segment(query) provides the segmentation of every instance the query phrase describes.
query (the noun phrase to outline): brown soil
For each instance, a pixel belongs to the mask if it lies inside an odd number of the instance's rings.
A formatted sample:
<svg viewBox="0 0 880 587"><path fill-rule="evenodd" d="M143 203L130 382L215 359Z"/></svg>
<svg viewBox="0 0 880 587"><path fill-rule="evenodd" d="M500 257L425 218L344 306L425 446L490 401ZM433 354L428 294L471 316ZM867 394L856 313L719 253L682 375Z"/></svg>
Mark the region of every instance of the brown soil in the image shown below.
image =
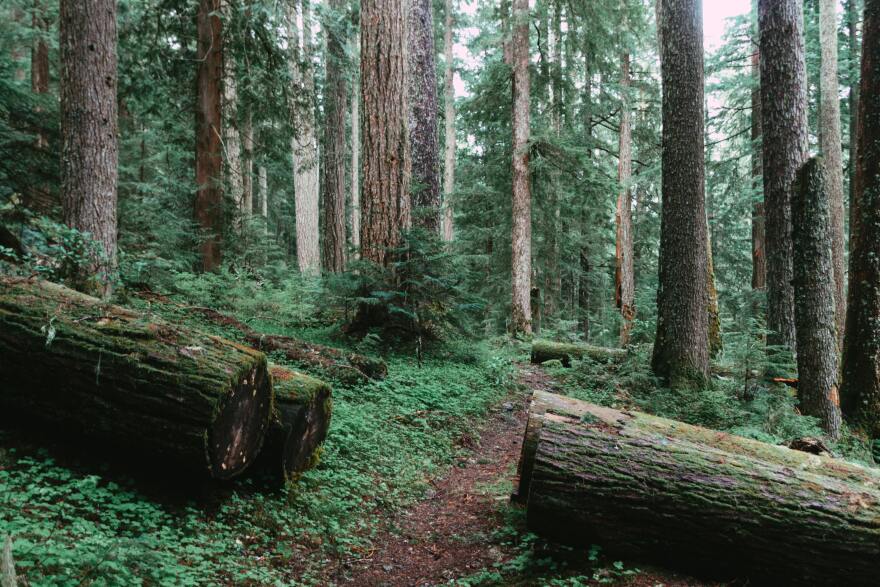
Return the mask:
<svg viewBox="0 0 880 587"><path fill-rule="evenodd" d="M378 547L366 557L353 563L345 575L333 577L338 584L375 587L422 586L447 584L454 579L467 577L496 564L508 561L518 554L514 547L502 544L495 533L505 527L504 510L514 483L531 390L553 391L553 382L539 366L520 365L520 389L494 410L478 437L465 437L461 443L471 454L460 459L447 476L434 482L425 499L390 522L374 543ZM616 584L642 587L661 585L667 587L703 585L696 581L660 571L646 571L621 581ZM580 571L590 574L585 555L579 558L582 569L570 569L576 574ZM528 578L520 577L509 584L524 585L533 584Z"/></svg>

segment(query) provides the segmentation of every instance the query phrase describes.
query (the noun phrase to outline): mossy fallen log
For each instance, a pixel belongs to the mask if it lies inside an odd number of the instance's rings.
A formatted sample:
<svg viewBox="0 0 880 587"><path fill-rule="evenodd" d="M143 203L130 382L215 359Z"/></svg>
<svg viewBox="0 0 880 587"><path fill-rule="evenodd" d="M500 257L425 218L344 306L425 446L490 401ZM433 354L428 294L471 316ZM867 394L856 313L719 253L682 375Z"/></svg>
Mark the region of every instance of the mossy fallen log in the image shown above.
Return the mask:
<svg viewBox="0 0 880 587"><path fill-rule="evenodd" d="M225 480L242 473L258 455L269 422L272 390L265 355L243 345L181 327L129 309L111 305L59 285L39 280L0 277L0 407L4 412L18 414L61 427L73 436L86 435L106 439L108 448L129 447L143 455L175 462L194 472Z"/></svg>
<svg viewBox="0 0 880 587"><path fill-rule="evenodd" d="M537 340L532 343L531 356L531 362L536 365L552 360L560 360L565 367L571 367L571 359L581 359L586 357L594 360L605 361L622 360L626 355L626 349L620 349L599 347L585 344L562 343L544 340Z"/></svg>
<svg viewBox="0 0 880 587"><path fill-rule="evenodd" d="M615 555L669 564L715 576L746 579L758 584L876 585L876 565L880 557L880 471L636 412L623 412L537 391L530 412L520 465L521 481L517 497L527 503L527 525L532 532L569 544L598 544Z"/></svg>
<svg viewBox="0 0 880 587"><path fill-rule="evenodd" d="M361 383L369 379L384 379L387 375L387 366L384 360L342 350L323 345L311 343L289 336L260 333L241 321L210 308L198 307L189 307L188 310L198 313L215 324L231 327L241 332L247 344L258 350L282 352L290 360L300 364L307 368L312 368L342 382L352 384Z"/></svg>
<svg viewBox="0 0 880 587"><path fill-rule="evenodd" d="M295 481L303 472L317 465L322 445L328 433L332 412L331 388L325 382L295 371L277 366L270 366L275 397L272 419L263 450L259 458L257 469L280 481Z"/></svg>

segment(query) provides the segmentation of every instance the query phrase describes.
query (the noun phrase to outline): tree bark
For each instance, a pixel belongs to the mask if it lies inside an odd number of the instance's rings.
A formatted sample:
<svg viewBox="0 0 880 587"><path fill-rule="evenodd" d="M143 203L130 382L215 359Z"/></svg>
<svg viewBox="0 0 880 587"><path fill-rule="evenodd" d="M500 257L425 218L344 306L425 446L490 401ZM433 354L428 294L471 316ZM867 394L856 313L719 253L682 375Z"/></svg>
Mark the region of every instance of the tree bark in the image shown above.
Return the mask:
<svg viewBox="0 0 880 587"><path fill-rule="evenodd" d="M452 242L454 235L454 207L452 199L455 189L456 142L454 79L454 56L453 29L455 25L453 0L445 0L444 53L445 57L444 76L444 136L445 140L444 157L442 233L444 242Z"/></svg>
<svg viewBox="0 0 880 587"><path fill-rule="evenodd" d="M511 54L513 74L513 170L512 203L512 310L511 330L513 334L530 334L532 330L531 285L531 196L529 162L530 110L529 37L530 16L528 0L512 0L512 32Z"/></svg>
<svg viewBox="0 0 880 587"><path fill-rule="evenodd" d="M621 79L622 93L619 135L618 179L620 186L617 202L616 223L616 261L615 272L616 294L616 306L620 311L622 318L620 333L620 345L625 348L629 343L630 333L635 313L635 293L633 255L632 202L630 184L632 172L632 143L631 112L628 92L631 84L630 75L630 54L624 53L621 58Z"/></svg>
<svg viewBox="0 0 880 587"><path fill-rule="evenodd" d="M759 49L756 47L752 56L752 73L754 85L751 94L751 131L752 149L751 156L753 189L760 195L760 199L753 202L752 211L752 290L762 291L766 289L767 268L766 263L765 240L765 210L762 186L763 165L761 144L762 138L760 64Z"/></svg>
<svg viewBox="0 0 880 587"><path fill-rule="evenodd" d="M826 173L828 196L830 201L832 246L833 263L831 267L834 285L835 324L838 340L842 341L845 324L846 309L845 288L845 230L844 223L845 211L843 179L842 147L838 77L838 54L836 0L820 0L820 34L821 56L820 89L821 93L820 108L819 140Z"/></svg>
<svg viewBox="0 0 880 587"><path fill-rule="evenodd" d="M312 45L310 0L295 0L289 19L291 54L290 64L294 88L291 107L294 132L292 147L294 178L296 245L298 266L302 274L314 274L320 271L319 212L319 168L315 116L315 89L312 59L313 52ZM302 19L302 36L298 30L297 15Z"/></svg>
<svg viewBox="0 0 880 587"><path fill-rule="evenodd" d="M243 124L242 143L243 151L242 186L243 193L242 202L242 217L246 225L253 213L254 203L254 192L253 188L254 168L254 158L253 149L254 145L253 114L249 106L244 116Z"/></svg>
<svg viewBox="0 0 880 587"><path fill-rule="evenodd" d="M363 107L362 138L362 150L361 245L361 258L383 266L388 266L393 257L389 250L400 246L401 231L411 226L410 184L411 178L411 164L408 131L407 84L407 3L400 0L364 0L361 5L361 87Z"/></svg>
<svg viewBox="0 0 880 587"><path fill-rule="evenodd" d="M560 343L544 340L537 340L533 342L530 358L533 364L541 364L547 361L559 360L564 367L571 367L571 359L579 359L588 358L601 361L616 360L624 358L627 352L623 349L607 348L583 344L574 344Z"/></svg>
<svg viewBox="0 0 880 587"><path fill-rule="evenodd" d="M662 206L658 301L658 322L652 364L655 373L673 385L702 381L707 377L709 364L707 268L707 226L704 191L703 63L702 10L700 0L663 0L661 14L661 65L663 84Z"/></svg>
<svg viewBox="0 0 880 587"><path fill-rule="evenodd" d="M872 438L880 438L880 0L865 0L860 95L857 131L857 162L853 206L852 243L849 272L850 277L847 320L844 345L841 396L843 411L855 428Z"/></svg>
<svg viewBox="0 0 880 587"><path fill-rule="evenodd" d="M49 282L3 277L0 299L0 349L5 360L0 364L0 406L51 424L63 426L78 435L85 434L138 450L146 456L167 458L202 474L223 479L234 477L250 465L259 451L269 420L272 392L264 355L235 343L187 329L107 303Z"/></svg>
<svg viewBox="0 0 880 587"><path fill-rule="evenodd" d="M350 245L355 258L359 258L360 250L361 213L360 208L360 177L361 173L360 156L360 131L361 127L360 112L361 94L356 74L352 84L351 109L351 167L350 196ZM354 45L359 48L359 40L356 35Z"/></svg>
<svg viewBox="0 0 880 587"><path fill-rule="evenodd" d="M346 220L345 216L346 194L345 189L346 155L346 110L348 105L347 84L345 77L345 51L343 34L334 23L339 12L345 9L345 0L332 0L329 5L330 18L325 20L324 27L327 42L324 139L323 226L323 265L325 270L336 273L344 272L346 260Z"/></svg>
<svg viewBox="0 0 880 587"><path fill-rule="evenodd" d="M96 250L88 252L88 261L77 277L78 288L107 298L112 291L112 282L116 267L117 231L118 124L117 117L117 55L116 0L62 0L60 10L62 163L61 167L62 201L65 224L82 232L97 243Z"/></svg>
<svg viewBox="0 0 880 587"><path fill-rule="evenodd" d="M798 390L802 412L820 419L824 430L834 441L840 436L841 420L838 390L838 349L834 305L835 286L828 276L832 275L834 234L830 210L832 201L827 161L814 158L808 161L798 174L792 196L792 214L793 228L795 311L797 340Z"/></svg>
<svg viewBox="0 0 880 587"><path fill-rule="evenodd" d="M268 185L268 171L265 165L260 165L258 168L258 184L260 208L261 215L264 223L264 233L269 234L269 216L268 212L269 208L268 198L269 200Z"/></svg>
<svg viewBox="0 0 880 587"><path fill-rule="evenodd" d="M239 127L239 112L236 65L229 34L224 38L223 65L223 94L222 98L224 167L226 182L234 209L234 226L241 232L245 216L244 211L244 173L242 139ZM231 0L221 0L222 16L228 24L233 20L235 8Z"/></svg>
<svg viewBox="0 0 880 587"><path fill-rule="evenodd" d="M47 40L49 32L49 26L44 5L37 0L33 5L32 26L35 35L31 52L31 89L36 94L49 94L49 58ZM49 186L44 184L35 186L24 194L24 202L27 207L43 215L50 215L58 204L57 194L53 193ZM49 149L49 135L45 126L40 126L36 131L36 148L45 151ZM36 112L42 112L42 108L38 107Z"/></svg>
<svg viewBox="0 0 880 587"><path fill-rule="evenodd" d="M319 460L322 446L330 426L332 409L331 388L325 382L295 371L277 366L271 366L269 370L273 381L274 402L271 419L264 446L254 469L265 471L282 482L295 482L303 472L316 466Z"/></svg>
<svg viewBox="0 0 880 587"><path fill-rule="evenodd" d="M580 238L581 242L578 253L578 314L579 330L585 341L590 341L590 286L589 282L591 270L590 261L589 232L587 228L589 217L585 208L581 210L580 218L581 230ZM592 45L587 35L584 41L584 67L585 75L583 95L583 124L587 154L587 158L591 161L593 153L592 114L593 110L592 91Z"/></svg>
<svg viewBox="0 0 880 587"><path fill-rule="evenodd" d="M197 15L198 46L196 57L197 64L196 151L196 182L198 186L194 206L194 214L197 225L203 232L199 247L201 266L202 271L215 271L221 264L221 239L223 212L222 208L223 198L221 179L222 169L222 158L221 131L222 127L220 82L223 74L222 42L221 21L219 17L220 0L200 0Z"/></svg>
<svg viewBox="0 0 880 587"><path fill-rule="evenodd" d="M806 73L802 5L801 0L759 0L762 128L763 136L763 167L767 261L768 317L769 343L795 350L794 295L791 284L793 275L793 254L791 236L791 187L797 172L806 160L808 140Z"/></svg>
<svg viewBox="0 0 880 587"><path fill-rule="evenodd" d="M868 585L876 583L876 561L880 553L880 472L864 467L635 412L623 412L537 391L530 412L520 465L521 477L519 498L527 501L527 523L529 530L549 538L578 545L598 544L614 555L684 567L688 570L729 578L748 579L767 584Z"/></svg>
<svg viewBox="0 0 880 587"><path fill-rule="evenodd" d="M848 42L850 58L849 68L850 80L850 91L848 99L849 113L849 180L850 218L850 234L849 249L851 253L853 243L853 232L855 208L852 204L855 200L855 179L857 164L857 125L860 84L859 79L860 71L858 31L859 17L858 0L847 0L847 16Z"/></svg>
<svg viewBox="0 0 880 587"><path fill-rule="evenodd" d="M409 36L408 40L409 58L409 137L412 156L413 196L413 223L431 233L439 235L441 194L440 185L437 78L436 71L433 26L432 0L409 0Z"/></svg>

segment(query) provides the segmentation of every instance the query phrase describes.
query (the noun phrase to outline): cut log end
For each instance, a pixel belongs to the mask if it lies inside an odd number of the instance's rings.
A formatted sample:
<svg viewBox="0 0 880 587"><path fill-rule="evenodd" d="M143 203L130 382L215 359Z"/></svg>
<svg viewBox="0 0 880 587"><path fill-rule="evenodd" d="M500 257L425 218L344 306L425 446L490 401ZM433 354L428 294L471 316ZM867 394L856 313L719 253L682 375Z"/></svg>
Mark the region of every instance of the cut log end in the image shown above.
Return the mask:
<svg viewBox="0 0 880 587"><path fill-rule="evenodd" d="M296 423L292 426L283 450L282 465L287 480L293 480L303 472L317 465L320 453L320 449L328 433L332 408L329 387L322 387L315 395L313 403L302 410Z"/></svg>
<svg viewBox="0 0 880 587"><path fill-rule="evenodd" d="M242 376L231 392L211 427L209 444L212 477L223 479L229 479L239 474L255 460L261 448L269 420L272 402L271 380L268 376L265 363L259 363Z"/></svg>

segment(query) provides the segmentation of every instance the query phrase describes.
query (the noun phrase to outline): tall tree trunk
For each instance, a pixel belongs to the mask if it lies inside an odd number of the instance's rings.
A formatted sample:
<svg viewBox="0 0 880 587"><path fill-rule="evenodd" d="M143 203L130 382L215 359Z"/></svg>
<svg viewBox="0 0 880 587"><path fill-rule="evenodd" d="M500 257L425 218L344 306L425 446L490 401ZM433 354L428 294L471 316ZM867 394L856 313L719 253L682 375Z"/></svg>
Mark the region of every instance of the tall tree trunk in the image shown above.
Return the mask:
<svg viewBox="0 0 880 587"><path fill-rule="evenodd" d="M618 179L620 186L617 202L616 221L616 269L615 273L616 291L616 304L623 318L620 331L620 346L628 346L632 324L635 313L635 297L633 254L632 211L630 182L632 173L632 145L631 112L628 92L631 84L630 75L630 54L624 53L621 59L621 79L622 93L620 122Z"/></svg>
<svg viewBox="0 0 880 587"><path fill-rule="evenodd" d="M512 198L512 314L511 330L515 334L530 334L532 330L531 301L531 198L529 168L530 103L529 50L529 32L530 20L528 0L512 0L512 36L511 55L513 71L513 175Z"/></svg>
<svg viewBox="0 0 880 587"><path fill-rule="evenodd" d="M268 200L269 196L268 189L268 171L265 165L260 165L258 168L258 186L259 194L260 212L264 222L264 233L268 235L269 229L269 222L268 211L269 207Z"/></svg>
<svg viewBox="0 0 880 587"><path fill-rule="evenodd" d="M652 364L654 372L674 385L699 382L707 377L709 363L707 299L707 226L704 195L703 56L702 7L700 0L662 0L660 31L661 68L663 85L662 116L662 204L658 299L658 324Z"/></svg>
<svg viewBox="0 0 880 587"><path fill-rule="evenodd" d="M360 178L361 174L360 155L360 131L361 127L360 112L361 94L358 82L357 75L355 75L352 84L351 107L351 152L350 211L350 234L349 243L355 258L359 258L360 250L360 219L361 215L360 206ZM355 42L355 47L359 47L359 39L356 35Z"/></svg>
<svg viewBox="0 0 880 587"><path fill-rule="evenodd" d="M345 9L345 0L331 0L329 7L329 19L325 20L324 28L327 41L324 140L323 253L323 265L325 270L338 273L345 269L346 231L345 206L346 202L345 183L346 161L346 111L348 103L347 84L345 77L345 50L341 32L334 24L338 13Z"/></svg>
<svg viewBox="0 0 880 587"><path fill-rule="evenodd" d="M440 185L437 82L433 28L432 0L409 0L409 98L410 102L409 119L409 136L412 154L413 196L413 223L431 233L439 235L440 215Z"/></svg>
<svg viewBox="0 0 880 587"><path fill-rule="evenodd" d="M49 90L49 60L47 40L49 25L45 12L45 7L38 1L33 5L32 26L35 36L31 51L31 89L36 94L47 94ZM25 194L25 206L41 214L49 215L57 204L57 200L49 186L44 184L35 186ZM48 150L48 131L41 125L36 131L36 148L42 150ZM38 107L36 112L42 112L42 108Z"/></svg>
<svg viewBox="0 0 880 587"><path fill-rule="evenodd" d="M292 140L292 153L294 173L295 215L297 259L299 270L305 274L314 274L320 271L319 214L319 171L315 116L315 93L312 48L310 0L295 0L289 22L291 54L291 68L294 87L292 113L294 136ZM297 20L298 14L301 18L302 34L300 38Z"/></svg>
<svg viewBox="0 0 880 587"><path fill-rule="evenodd" d="M549 208L552 214L550 218L551 229L547 236L548 242L547 249L548 255L545 285L545 302L544 315L546 319L556 316L560 303L561 291L561 273L559 265L560 254L559 245L559 232L563 230L559 200L560 172L558 168L552 166L549 175ZM561 2L555 0L552 4L553 12L548 29L550 110L551 129L557 141L561 138L563 106L562 99L562 63Z"/></svg>
<svg viewBox="0 0 880 587"><path fill-rule="evenodd" d="M798 175L792 197L794 265L795 313L798 351L797 356L799 382L798 393L803 413L819 418L826 433L835 440L840 436L841 420L837 383L838 375L838 347L835 323L834 284L828 277L832 274L832 244L834 239L830 210L829 171L824 168L827 162L814 157L806 163Z"/></svg>
<svg viewBox="0 0 880 587"><path fill-rule="evenodd" d="M830 200L832 243L832 271L834 286L835 323L838 337L842 340L845 324L846 309L845 290L845 241L842 148L838 78L838 56L836 0L820 0L820 39L821 51L820 114L819 137L826 173L828 196Z"/></svg>
<svg viewBox="0 0 880 587"><path fill-rule="evenodd" d="M223 63L223 101L222 105L223 125L224 158L226 182L234 208L234 224L240 231L244 215L244 194L242 144L241 135L239 131L239 124L237 78L235 58L231 46L229 35L224 40ZM233 20L235 7L230 0L221 0L222 17L229 23Z"/></svg>
<svg viewBox="0 0 880 587"><path fill-rule="evenodd" d="M199 247L201 267L202 271L215 271L221 264L222 201L223 197L221 182L222 164L221 123L221 98L220 85L223 73L223 62L221 44L220 0L200 0L197 15L198 44L196 58L197 63L196 154L196 182L198 186L194 206L194 214L197 225L204 232Z"/></svg>
<svg viewBox="0 0 880 587"><path fill-rule="evenodd" d="M762 138L760 64L759 50L756 45L752 58L752 73L754 85L751 94L751 137L752 143L751 160L753 188L760 198L753 202L752 211L752 290L765 291L767 274L765 244L765 210L763 196L763 192L759 191L762 185L763 164L761 144Z"/></svg>
<svg viewBox="0 0 880 587"><path fill-rule="evenodd" d="M590 293L589 278L591 270L590 263L590 254L587 225L589 218L586 207L582 207L580 218L581 232L580 237L578 287L578 314L579 330L585 341L590 341ZM583 95L583 123L587 153L587 158L592 159L593 146L592 127L592 46L589 36L585 36L583 51L585 77Z"/></svg>
<svg viewBox="0 0 880 587"><path fill-rule="evenodd" d="M69 226L89 235L98 244L98 250L90 253L88 261L78 277L80 290L106 297L112 292L112 280L116 265L117 233L118 122L117 117L117 33L115 0L62 0L60 7L61 99L62 161L61 172L64 219Z"/></svg>
<svg viewBox="0 0 880 587"><path fill-rule="evenodd" d="M242 204L242 213L245 223L249 220L253 212L254 202L253 177L254 171L254 158L253 149L254 145L253 126L253 115L249 106L244 116L243 125L242 141L243 153L242 186L243 193Z"/></svg>
<svg viewBox="0 0 880 587"><path fill-rule="evenodd" d="M808 139L806 75L802 4L801 0L759 0L762 128L763 136L763 170L766 220L766 229L769 343L795 350L794 295L792 287L793 267L793 254L791 236L791 186L797 172L806 159Z"/></svg>
<svg viewBox="0 0 880 587"><path fill-rule="evenodd" d="M855 179L857 167L857 125L860 87L859 78L860 71L858 29L859 21L859 0L847 0L847 16L848 42L850 58L849 68L850 82L848 102L849 110L849 181L850 217L850 240L849 245L851 253L853 244L854 232L852 228L854 224Z"/></svg>
<svg viewBox="0 0 880 587"><path fill-rule="evenodd" d="M411 225L410 191L411 165L408 135L407 82L407 5L400 0L363 0L361 7L361 89L363 105L362 138L363 157L361 211L361 256L365 259L386 267L392 259L389 249L399 246L402 231Z"/></svg>
<svg viewBox="0 0 880 587"><path fill-rule="evenodd" d="M444 78L444 113L445 133L443 196L442 234L444 241L449 242L453 240L454 234L454 209L452 199L455 188L456 144L454 78L454 58L453 29L455 25L453 0L445 0L444 53L445 57Z"/></svg>
<svg viewBox="0 0 880 587"><path fill-rule="evenodd" d="M843 359L843 381L841 396L844 413L856 428L872 438L880 437L880 187L880 102L877 98L880 94L880 0L866 0L864 15L860 97L857 130L857 163L853 206L852 247L850 258L847 315Z"/></svg>

